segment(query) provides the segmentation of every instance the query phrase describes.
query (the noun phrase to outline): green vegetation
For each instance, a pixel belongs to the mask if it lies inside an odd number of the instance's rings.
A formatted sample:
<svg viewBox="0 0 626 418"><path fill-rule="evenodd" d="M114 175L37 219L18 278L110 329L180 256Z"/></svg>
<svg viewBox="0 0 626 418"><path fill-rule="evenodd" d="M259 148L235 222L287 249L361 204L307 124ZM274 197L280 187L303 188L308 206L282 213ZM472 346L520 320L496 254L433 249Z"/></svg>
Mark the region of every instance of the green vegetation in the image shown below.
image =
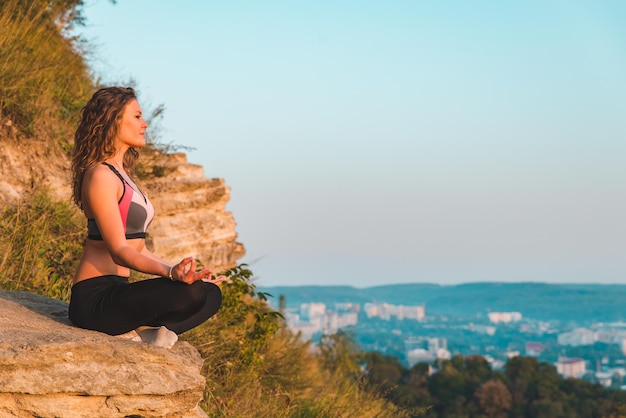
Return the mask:
<svg viewBox="0 0 626 418"><path fill-rule="evenodd" d="M486 360L480 356L456 357L442 363L439 371L429 376L428 364L417 364L409 370L403 368L395 358L383 356L377 353L369 353L366 358L369 378L367 384L383 391L387 399L407 410L426 418L506 418L611 418L626 417L626 391L608 390L598 384L594 384L578 379L563 379L551 364L528 357L516 357L509 360L503 372L492 370Z"/></svg>
<svg viewBox="0 0 626 418"><path fill-rule="evenodd" d="M62 300L68 302L72 275L77 267L84 237L84 223L78 213L66 203L54 202L43 192L37 192L29 199L20 203L15 207L2 208L0 222L0 272L0 287L11 290L24 290Z"/></svg>
<svg viewBox="0 0 626 418"><path fill-rule="evenodd" d="M66 35L73 25L81 22L80 9L83 0L3 0L0 4L0 122L13 127L13 135L44 140L51 146L68 149L72 131L80 108L91 93L94 84L90 77L82 54L78 52L81 43L76 39L68 39Z"/></svg>

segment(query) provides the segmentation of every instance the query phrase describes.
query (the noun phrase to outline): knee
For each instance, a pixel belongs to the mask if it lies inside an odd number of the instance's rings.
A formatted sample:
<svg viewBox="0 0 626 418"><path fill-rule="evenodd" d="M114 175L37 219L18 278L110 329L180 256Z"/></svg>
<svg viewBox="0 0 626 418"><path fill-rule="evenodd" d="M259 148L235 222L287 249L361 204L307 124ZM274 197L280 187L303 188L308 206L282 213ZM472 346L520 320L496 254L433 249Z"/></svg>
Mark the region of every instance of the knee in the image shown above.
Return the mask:
<svg viewBox="0 0 626 418"><path fill-rule="evenodd" d="M212 283L207 283L203 282L205 286L206 296L208 300L209 298L210 303L216 307L218 310L222 303L222 295L220 287Z"/></svg>
<svg viewBox="0 0 626 418"><path fill-rule="evenodd" d="M189 285L180 286L179 290L181 291L181 294L179 295L184 302L187 307L197 307L201 306L205 303L206 299L206 294L200 280Z"/></svg>
<svg viewBox="0 0 626 418"><path fill-rule="evenodd" d="M206 300L205 304L206 314L208 315L207 318L211 317L216 314L219 310L222 304L222 296L221 289L216 285L212 283L203 282Z"/></svg>
<svg viewBox="0 0 626 418"><path fill-rule="evenodd" d="M222 299L222 294L220 288L216 285L212 283L200 281L197 281L188 286L188 293L189 291L188 299L190 303L201 305L208 304L217 308L221 307Z"/></svg>

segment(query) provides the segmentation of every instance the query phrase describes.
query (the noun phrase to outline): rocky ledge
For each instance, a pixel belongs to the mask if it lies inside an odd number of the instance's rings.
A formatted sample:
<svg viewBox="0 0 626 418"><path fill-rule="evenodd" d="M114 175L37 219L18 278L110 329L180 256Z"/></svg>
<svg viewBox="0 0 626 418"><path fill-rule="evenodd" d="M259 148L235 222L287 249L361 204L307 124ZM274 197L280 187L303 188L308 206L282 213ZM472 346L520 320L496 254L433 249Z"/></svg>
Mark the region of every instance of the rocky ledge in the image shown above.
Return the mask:
<svg viewBox="0 0 626 418"><path fill-rule="evenodd" d="M198 352L186 342L179 342L170 350L73 327L67 318L67 303L24 292L0 291L0 417L206 417L198 405L203 396L205 381L200 372L202 360Z"/></svg>
<svg viewBox="0 0 626 418"><path fill-rule="evenodd" d="M149 229L148 244L155 254L171 262L177 262L185 256L192 256L218 272L233 267L245 253L243 245L237 241L236 224L232 213L226 210L227 203L230 199L230 189L222 178L205 178L203 166L188 163L185 153L157 154L146 152L145 155L152 172L142 184L149 194L156 211L155 219Z"/></svg>

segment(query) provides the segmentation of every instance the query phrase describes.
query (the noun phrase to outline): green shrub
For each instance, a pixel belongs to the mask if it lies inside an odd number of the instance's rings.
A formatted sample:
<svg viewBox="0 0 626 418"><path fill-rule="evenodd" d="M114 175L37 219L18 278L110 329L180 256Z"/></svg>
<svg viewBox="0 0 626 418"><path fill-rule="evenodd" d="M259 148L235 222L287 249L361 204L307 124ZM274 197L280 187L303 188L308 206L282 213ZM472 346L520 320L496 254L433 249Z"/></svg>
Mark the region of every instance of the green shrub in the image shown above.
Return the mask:
<svg viewBox="0 0 626 418"><path fill-rule="evenodd" d="M36 191L27 198L19 202L17 206L3 208L0 220L0 273L0 287L10 290L24 290L68 302L72 276L78 264L85 234L82 218L77 211L67 203L53 201L44 191Z"/></svg>

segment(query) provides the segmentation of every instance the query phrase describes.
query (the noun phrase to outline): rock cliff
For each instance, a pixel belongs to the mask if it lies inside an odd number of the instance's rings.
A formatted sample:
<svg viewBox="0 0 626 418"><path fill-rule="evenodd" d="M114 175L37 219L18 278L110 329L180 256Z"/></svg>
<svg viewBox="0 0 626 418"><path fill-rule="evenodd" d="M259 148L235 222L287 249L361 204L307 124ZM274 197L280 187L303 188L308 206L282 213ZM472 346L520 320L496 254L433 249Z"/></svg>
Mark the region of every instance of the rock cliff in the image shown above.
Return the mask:
<svg viewBox="0 0 626 418"><path fill-rule="evenodd" d="M218 271L235 266L238 258L243 256L245 252L243 245L237 242L236 225L231 212L226 211L226 205L230 197L230 189L222 179L206 179L202 166L189 164L186 159L186 155L182 153L173 153L147 159L152 174L142 183L155 207L157 214L149 230L150 245L155 253L168 261L177 261L186 256L192 256Z"/></svg>
<svg viewBox="0 0 626 418"><path fill-rule="evenodd" d="M179 342L170 350L72 327L67 318L67 303L23 292L0 291L0 417L201 417L207 415L197 406L202 399L205 381L200 372L202 361L197 351L186 342Z"/></svg>
<svg viewBox="0 0 626 418"><path fill-rule="evenodd" d="M56 198L69 200L70 193L69 170L69 162L66 157L58 155L58 151L53 150L46 142L33 139L22 140L10 139L5 136L0 123L0 207L5 205L12 204L38 186L45 186Z"/></svg>

